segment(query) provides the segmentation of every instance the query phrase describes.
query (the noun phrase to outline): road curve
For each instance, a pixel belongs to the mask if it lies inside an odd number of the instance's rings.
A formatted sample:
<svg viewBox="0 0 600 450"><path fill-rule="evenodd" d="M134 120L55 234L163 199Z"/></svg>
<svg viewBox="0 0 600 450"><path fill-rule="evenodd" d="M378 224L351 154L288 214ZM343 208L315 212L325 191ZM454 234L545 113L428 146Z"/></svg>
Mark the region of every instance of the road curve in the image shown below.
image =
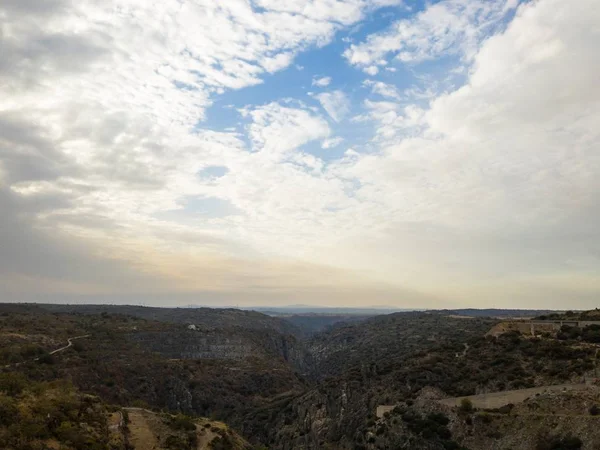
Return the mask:
<svg viewBox="0 0 600 450"><path fill-rule="evenodd" d="M49 355L53 355L57 353L61 352L69 348L73 345L73 341L79 339L86 338L91 336L91 334L86 335L78 336L70 338L67 339L68 345L65 346L55 350L49 352ZM18 362L20 363L16 363L5 365L0 367L7 369L13 367L17 367L24 363L25 362ZM38 361L41 357L37 357L32 360L33 361Z"/></svg>
<svg viewBox="0 0 600 450"><path fill-rule="evenodd" d="M87 334L89 335L85 335L69 338L67 339L68 345L65 346L50 352L48 353L51 355L65 350L73 345L72 341L75 340L90 337L91 335ZM37 360L38 358L34 359Z"/></svg>

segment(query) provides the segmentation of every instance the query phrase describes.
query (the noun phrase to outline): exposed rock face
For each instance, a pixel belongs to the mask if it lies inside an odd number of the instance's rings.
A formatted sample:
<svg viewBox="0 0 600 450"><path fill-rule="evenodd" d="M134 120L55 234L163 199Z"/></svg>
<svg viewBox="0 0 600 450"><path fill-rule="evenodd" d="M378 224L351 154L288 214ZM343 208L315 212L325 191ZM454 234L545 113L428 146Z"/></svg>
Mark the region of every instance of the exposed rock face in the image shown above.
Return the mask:
<svg viewBox="0 0 600 450"><path fill-rule="evenodd" d="M363 436L358 436L359 432L364 426L365 418L371 416L376 406L374 400L367 396L364 387L343 382L333 383L326 386L312 389L300 395L286 397L271 405L272 411L266 408L246 420L240 429L246 436L255 436L272 448L289 450L300 449L325 449L327 444L335 443L337 449L353 449ZM267 429L261 428L260 423L268 420L272 425Z"/></svg>
<svg viewBox="0 0 600 450"><path fill-rule="evenodd" d="M231 333L227 336L224 332L210 331L183 330L168 332L145 332L132 334L128 336L132 340L141 342L150 351L159 353L168 358L177 359L227 359L240 360L255 354L259 351L249 340Z"/></svg>
<svg viewBox="0 0 600 450"><path fill-rule="evenodd" d="M240 361L250 358L270 359L274 358L290 364L296 371L310 377L314 372L314 365L311 355L295 337L271 331L245 330L237 328L227 329L218 329L202 327L196 330L183 329L165 332L145 332L131 333L127 337L133 341L138 342L147 350L158 353L170 359L191 359L195 360L210 359L235 360Z"/></svg>
<svg viewBox="0 0 600 450"><path fill-rule="evenodd" d="M193 397L187 383L178 378L172 377L164 381L164 396L166 405L169 410L183 412L187 414L193 414L194 412L192 401L193 401Z"/></svg>

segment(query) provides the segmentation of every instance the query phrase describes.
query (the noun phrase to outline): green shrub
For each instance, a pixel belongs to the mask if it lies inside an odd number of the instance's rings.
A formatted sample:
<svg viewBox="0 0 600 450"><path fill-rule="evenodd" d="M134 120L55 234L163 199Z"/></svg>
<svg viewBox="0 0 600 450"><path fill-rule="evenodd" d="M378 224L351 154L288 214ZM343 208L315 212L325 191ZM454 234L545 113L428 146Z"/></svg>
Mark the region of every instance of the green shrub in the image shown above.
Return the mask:
<svg viewBox="0 0 600 450"><path fill-rule="evenodd" d="M17 403L13 398L0 394L0 425L8 426L14 423L18 420L17 415Z"/></svg>
<svg viewBox="0 0 600 450"><path fill-rule="evenodd" d="M474 410L473 405L470 399L466 398L463 398L460 403L459 409L461 412L468 413L472 412Z"/></svg>
<svg viewBox="0 0 600 450"><path fill-rule="evenodd" d="M450 419L444 414L440 412L436 412L428 415L428 419L437 423L443 426L447 425L450 421Z"/></svg>
<svg viewBox="0 0 600 450"><path fill-rule="evenodd" d="M4 373L0 375L0 392L4 392L10 396L15 396L21 393L25 388L28 384L28 380L23 374L17 373Z"/></svg>
<svg viewBox="0 0 600 450"><path fill-rule="evenodd" d="M583 443L580 439L576 437L571 435L567 435L562 437L558 436L551 436L543 434L538 437L538 440L536 446L536 450L577 450L582 449Z"/></svg>
<svg viewBox="0 0 600 450"><path fill-rule="evenodd" d="M196 425L194 421L189 417L183 414L179 414L171 418L170 423L171 428L178 430L192 431L196 429Z"/></svg>

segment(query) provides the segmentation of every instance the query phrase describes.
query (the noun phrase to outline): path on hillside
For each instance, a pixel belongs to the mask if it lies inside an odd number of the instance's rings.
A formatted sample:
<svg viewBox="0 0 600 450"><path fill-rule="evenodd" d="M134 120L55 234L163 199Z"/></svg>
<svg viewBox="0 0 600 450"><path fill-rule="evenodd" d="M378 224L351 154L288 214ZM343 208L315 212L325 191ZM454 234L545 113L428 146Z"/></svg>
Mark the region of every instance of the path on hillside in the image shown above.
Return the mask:
<svg viewBox="0 0 600 450"><path fill-rule="evenodd" d="M52 351L47 354L52 355L61 352L69 348L73 345L72 341L84 338L90 337L92 335L90 334L86 335L85 335L73 337L67 339L67 345L60 348ZM11 364L9 364L2 367L5 368L17 367L26 362L27 361L22 361L24 362L20 362ZM32 361L39 361L40 357L36 357L31 360Z"/></svg>
<svg viewBox="0 0 600 450"><path fill-rule="evenodd" d="M465 357L470 347L467 343L463 343L464 348L462 352L460 353L455 353L455 355L458 359L459 357L461 358Z"/></svg>
<svg viewBox="0 0 600 450"><path fill-rule="evenodd" d="M65 350L69 348L73 345L73 340L75 340L90 337L91 335L87 334L89 335L85 335L69 338L67 339L68 345L65 346L50 352L48 354L53 355L57 353ZM40 358L36 358L33 360L37 360Z"/></svg>
<svg viewBox="0 0 600 450"><path fill-rule="evenodd" d="M127 411L129 419L127 426L130 432L129 439L130 444L137 450L149 450L162 448L160 435L169 436L169 431L168 426L164 421L160 414L144 408L136 407L126 407L122 409ZM197 442L195 450L210 450L214 441L220 438L220 433L214 429L226 430L226 425L219 422L214 422L208 419L204 419L205 423L198 423L198 418L195 422L196 430ZM203 426L209 423L209 427Z"/></svg>
<svg viewBox="0 0 600 450"><path fill-rule="evenodd" d="M589 418L598 420L600 419L600 415L583 414L579 414L557 413L556 414L550 413L520 413L522 412L513 413L512 411L506 414L502 413L484 411L478 414L480 415L484 415L506 417L512 417L516 418L521 417L547 417L570 418Z"/></svg>
<svg viewBox="0 0 600 450"><path fill-rule="evenodd" d="M109 418L109 423L108 427L109 431L113 432L117 432L122 428L124 423L124 419L123 415L121 411L117 411L117 412L111 414Z"/></svg>
<svg viewBox="0 0 600 450"><path fill-rule="evenodd" d="M593 385L587 384L563 384L561 385L548 385L531 388L494 392L490 393L459 397L454 397L439 399L438 403L452 407L456 407L460 406L463 399L468 399L476 409L493 409L502 407L510 403L514 404L521 403L527 399L537 394L554 393L563 393L563 392L593 389ZM376 417L382 418L386 412L392 411L396 405L378 405L376 409Z"/></svg>
<svg viewBox="0 0 600 450"><path fill-rule="evenodd" d="M130 434L129 440L131 445L136 449L151 450L159 447L159 443L156 438L151 425L144 415L150 411L148 411L142 408L125 408L128 413L128 427Z"/></svg>
<svg viewBox="0 0 600 450"><path fill-rule="evenodd" d="M523 402L524 400L537 394L554 393L559 393L576 390L587 390L591 386L582 382L581 384L572 384L550 385L514 390L510 390L474 395L440 399L439 403L452 407L456 406L460 406L463 399L468 399L475 408L486 409L490 409L499 408L510 403L514 404Z"/></svg>
<svg viewBox="0 0 600 450"><path fill-rule="evenodd" d="M469 344L465 343L462 345L464 345L464 349L462 353L462 356L465 357L470 347Z"/></svg>

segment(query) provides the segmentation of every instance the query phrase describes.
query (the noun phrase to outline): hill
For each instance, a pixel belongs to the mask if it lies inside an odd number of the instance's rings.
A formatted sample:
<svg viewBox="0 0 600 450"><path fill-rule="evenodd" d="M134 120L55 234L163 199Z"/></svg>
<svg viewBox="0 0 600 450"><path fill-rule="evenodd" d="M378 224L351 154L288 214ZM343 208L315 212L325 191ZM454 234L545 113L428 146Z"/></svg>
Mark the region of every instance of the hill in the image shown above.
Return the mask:
<svg viewBox="0 0 600 450"><path fill-rule="evenodd" d="M99 315L49 312L44 309L37 309L23 313L0 310L0 364L5 372L24 374L33 381L71 380L81 391L95 395L112 404L160 408L170 411L210 417L227 421L235 427L240 425L245 415L282 393L302 391L307 383L300 374L311 365L302 346L294 336L281 334L271 329L245 328L241 326L219 328L198 326L194 331L183 324L150 320L104 312ZM75 336L88 336L75 342L66 350L50 356L50 352L65 346L68 339Z"/></svg>
<svg viewBox="0 0 600 450"><path fill-rule="evenodd" d="M284 320L254 311L250 311L231 308L226 309L210 308L166 308L129 305L73 305L51 304L2 304L0 309L4 311L19 312L47 311L53 313L94 315L107 314L115 314L155 321L185 324L193 324L207 327L224 328L240 328L258 330L272 330L284 334L297 336L302 334L301 330Z"/></svg>
<svg viewBox="0 0 600 450"><path fill-rule="evenodd" d="M195 310L193 324L179 311L142 309L130 315L100 309L71 307L65 310L30 305L17 307L0 305L0 372L7 376L23 376L33 384L68 382L83 395L98 399L98 409L106 408L114 421L116 409L133 417L132 435L162 447L171 418L183 413L198 424L204 419L228 424L215 427L235 430L251 444L276 449L418 449L467 448L471 450L521 448L535 450L580 443L582 449L593 448L597 438L592 411L600 405L600 396L594 383L598 374L596 330L593 326L582 328L552 323L553 331L530 333L530 327L511 327L497 318L443 311L396 313L330 324L321 332L282 333L286 326L257 314L241 314L236 310ZM492 410L484 410L492 404L474 396L468 408L457 397L474 395L504 399ZM189 442L182 431L169 442ZM551 436L546 443L540 436Z"/></svg>
<svg viewBox="0 0 600 450"><path fill-rule="evenodd" d="M203 418L192 418L181 414L175 415L150 411L144 409L107 405L98 397L81 393L66 381L34 382L19 374L1 374L0 379L0 447L7 450L41 450L50 449L73 450L99 450L103 449L120 450L201 450L218 449L245 450L253 447L223 423Z"/></svg>

